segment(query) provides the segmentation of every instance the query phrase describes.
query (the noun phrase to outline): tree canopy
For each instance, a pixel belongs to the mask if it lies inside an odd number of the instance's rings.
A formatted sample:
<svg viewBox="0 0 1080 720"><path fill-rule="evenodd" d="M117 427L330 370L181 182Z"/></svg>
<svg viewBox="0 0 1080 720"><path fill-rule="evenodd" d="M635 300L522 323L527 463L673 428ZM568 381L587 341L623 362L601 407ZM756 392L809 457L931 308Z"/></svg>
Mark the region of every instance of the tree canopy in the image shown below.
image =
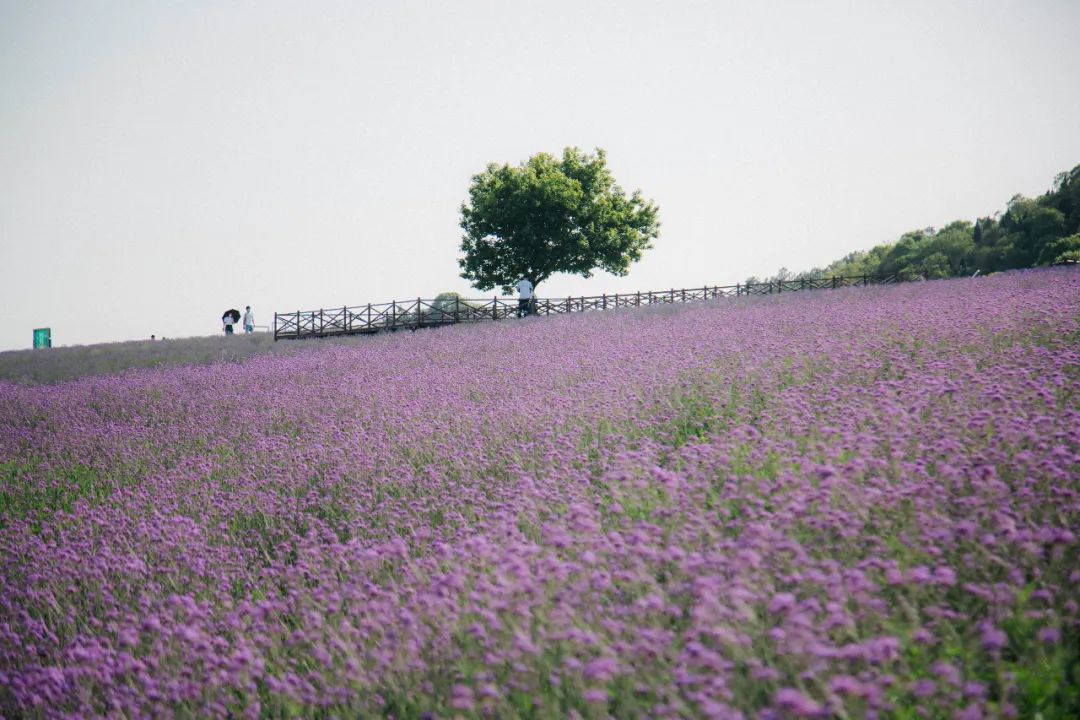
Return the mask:
<svg viewBox="0 0 1080 720"><path fill-rule="evenodd" d="M564 150L561 159L546 153L536 154L518 166L489 164L484 172L472 177L468 201L461 206L461 275L481 291L499 287L507 292L523 276L538 285L557 272L590 277L595 268L624 276L658 235L657 207L636 191L628 196L616 182L606 165L606 153L599 148L593 156L571 147Z"/></svg>
<svg viewBox="0 0 1080 720"><path fill-rule="evenodd" d="M1004 211L972 221L957 220L940 229L928 228L908 232L895 242L852 253L826 267L802 273L797 277L903 273L922 276L929 279L971 274L978 270L983 273L1018 268L1025 268L1068 261L1080 261L1080 165L1058 175L1051 190L1034 199L1016 195L1009 202Z"/></svg>

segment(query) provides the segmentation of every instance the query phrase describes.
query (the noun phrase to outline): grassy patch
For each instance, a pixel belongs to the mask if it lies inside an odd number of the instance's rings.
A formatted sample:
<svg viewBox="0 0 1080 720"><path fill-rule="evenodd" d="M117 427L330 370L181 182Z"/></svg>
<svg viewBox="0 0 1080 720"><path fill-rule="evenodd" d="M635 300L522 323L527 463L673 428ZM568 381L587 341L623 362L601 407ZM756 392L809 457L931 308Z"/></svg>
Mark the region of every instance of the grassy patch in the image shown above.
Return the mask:
<svg viewBox="0 0 1080 720"><path fill-rule="evenodd" d="M11 523L27 519L31 520L34 532L40 532L41 524L56 511L72 512L82 500L94 505L109 499L116 485L110 482L96 469L83 464L42 472L39 463L10 461L0 464L0 528L5 528Z"/></svg>

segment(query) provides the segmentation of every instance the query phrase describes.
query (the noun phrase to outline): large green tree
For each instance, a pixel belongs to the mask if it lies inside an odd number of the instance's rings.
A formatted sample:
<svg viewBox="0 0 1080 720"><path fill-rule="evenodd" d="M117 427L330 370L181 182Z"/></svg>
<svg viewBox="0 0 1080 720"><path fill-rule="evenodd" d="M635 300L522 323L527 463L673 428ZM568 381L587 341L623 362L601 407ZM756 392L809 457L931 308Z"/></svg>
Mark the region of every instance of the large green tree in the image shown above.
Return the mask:
<svg viewBox="0 0 1080 720"><path fill-rule="evenodd" d="M557 272L590 277L595 268L624 276L658 235L657 207L636 191L628 196L615 181L606 164L606 153L598 148L594 156L573 148L565 148L561 159L543 152L516 166L491 164L472 179L468 201L461 206L461 276L482 292L497 287L507 291L523 276L538 285Z"/></svg>

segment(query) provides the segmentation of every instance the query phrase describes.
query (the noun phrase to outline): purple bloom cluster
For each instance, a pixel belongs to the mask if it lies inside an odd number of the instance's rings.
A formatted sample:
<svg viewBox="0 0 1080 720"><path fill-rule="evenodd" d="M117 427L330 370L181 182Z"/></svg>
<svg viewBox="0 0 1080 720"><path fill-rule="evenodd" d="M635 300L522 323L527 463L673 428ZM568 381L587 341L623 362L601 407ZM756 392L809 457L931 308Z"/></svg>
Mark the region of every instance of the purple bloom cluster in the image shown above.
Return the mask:
<svg viewBox="0 0 1080 720"><path fill-rule="evenodd" d="M888 716L897 708L928 717L1066 716L1080 645L1080 272L1062 269L971 279L621 311L385 336L230 364L137 371L37 388L0 382L0 715L56 717L278 716L819 718Z"/></svg>

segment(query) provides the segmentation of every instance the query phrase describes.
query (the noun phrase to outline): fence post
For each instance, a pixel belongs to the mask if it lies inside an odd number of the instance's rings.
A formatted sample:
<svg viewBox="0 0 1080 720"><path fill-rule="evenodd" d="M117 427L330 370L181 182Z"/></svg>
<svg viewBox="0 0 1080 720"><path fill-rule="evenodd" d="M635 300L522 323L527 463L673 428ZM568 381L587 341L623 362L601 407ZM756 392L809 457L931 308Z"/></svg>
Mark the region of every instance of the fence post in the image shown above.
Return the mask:
<svg viewBox="0 0 1080 720"><path fill-rule="evenodd" d="M367 328L370 329L371 327L372 322L371 317L371 304L369 303L367 307Z"/></svg>
<svg viewBox="0 0 1080 720"><path fill-rule="evenodd" d="M392 301L391 314L391 320L390 325L391 329L396 329L397 319L396 304L396 300Z"/></svg>
<svg viewBox="0 0 1080 720"><path fill-rule="evenodd" d="M460 312L459 307L460 301L459 297L455 295L455 304L454 317L455 323L460 323Z"/></svg>
<svg viewBox="0 0 1080 720"><path fill-rule="evenodd" d="M418 328L422 326L422 317L423 319L422 310L422 301L419 296L417 299L417 316L416 327Z"/></svg>
<svg viewBox="0 0 1080 720"><path fill-rule="evenodd" d="M498 319L498 295L493 296L493 321Z"/></svg>
<svg viewBox="0 0 1080 720"><path fill-rule="evenodd" d="M275 343L278 339L278 314L279 313L275 312L274 317L274 328L273 326L274 339Z"/></svg>
<svg viewBox="0 0 1080 720"><path fill-rule="evenodd" d="M351 331L351 318L349 317L348 310L347 306L343 306L343 310L342 321L343 328L346 332Z"/></svg>
<svg viewBox="0 0 1080 720"><path fill-rule="evenodd" d="M607 297L605 292L602 296L602 309L607 309Z"/></svg>

